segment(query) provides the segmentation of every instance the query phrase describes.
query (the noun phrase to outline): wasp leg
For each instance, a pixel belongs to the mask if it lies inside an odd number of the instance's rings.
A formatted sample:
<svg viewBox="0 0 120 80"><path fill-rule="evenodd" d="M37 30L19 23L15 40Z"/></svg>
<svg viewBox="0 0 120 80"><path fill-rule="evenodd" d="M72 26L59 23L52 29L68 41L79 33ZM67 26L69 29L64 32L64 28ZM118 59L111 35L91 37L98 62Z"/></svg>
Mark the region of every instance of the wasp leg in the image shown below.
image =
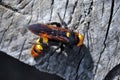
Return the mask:
<svg viewBox="0 0 120 80"><path fill-rule="evenodd" d="M67 57L68 56L66 52L64 50L66 46L62 43L60 43L58 47L54 50L54 52L59 49L61 50L57 53L59 54L62 53Z"/></svg>
<svg viewBox="0 0 120 80"><path fill-rule="evenodd" d="M61 23L64 27L64 28L68 29L67 24L61 17L59 13L57 13L58 16Z"/></svg>
<svg viewBox="0 0 120 80"><path fill-rule="evenodd" d="M44 43L43 40L44 39L39 37L36 41L35 44L38 45L48 45L48 43Z"/></svg>
<svg viewBox="0 0 120 80"><path fill-rule="evenodd" d="M58 47L55 49L54 49L53 53L57 52L55 51L57 50L62 48L60 47L64 44L63 43L59 43ZM60 49L60 51L59 54L61 51Z"/></svg>
<svg viewBox="0 0 120 80"><path fill-rule="evenodd" d="M66 52L64 50L66 46L63 44L62 44L60 48L61 48L61 51L58 53L62 53L67 57L68 56Z"/></svg>
<svg viewBox="0 0 120 80"><path fill-rule="evenodd" d="M62 25L60 23L56 22L52 22L50 23L46 23L49 25L56 25L58 27L62 27Z"/></svg>

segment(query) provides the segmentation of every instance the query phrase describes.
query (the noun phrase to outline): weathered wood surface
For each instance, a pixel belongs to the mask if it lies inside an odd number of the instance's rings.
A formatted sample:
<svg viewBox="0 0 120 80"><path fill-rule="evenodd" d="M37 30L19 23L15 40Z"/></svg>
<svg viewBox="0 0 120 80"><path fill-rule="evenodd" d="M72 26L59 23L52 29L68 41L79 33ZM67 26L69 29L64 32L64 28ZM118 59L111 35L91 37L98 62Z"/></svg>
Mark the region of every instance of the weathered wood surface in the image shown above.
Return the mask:
<svg viewBox="0 0 120 80"><path fill-rule="evenodd" d="M1 0L0 3L0 50L1 50L27 64L35 66L37 69L50 73L54 73L66 79L67 80L102 80L109 71L116 65L120 63L120 54L119 56L120 48L120 40L119 42L120 36L120 0ZM53 55L46 53L35 60L30 56L30 48L32 44L28 43L30 42L34 42L38 37L33 34L27 30L26 26L33 23L39 23L37 22L44 23L51 22L56 21L54 22L59 22L59 19L57 15L57 11L59 13L66 23L68 23L68 26L72 26L75 22L79 21L80 22L76 25L75 30L84 35L85 39L84 40L84 44L81 48L75 47L74 46L73 50L66 50L68 53L68 57L66 57L62 54L59 55L55 53Z"/></svg>

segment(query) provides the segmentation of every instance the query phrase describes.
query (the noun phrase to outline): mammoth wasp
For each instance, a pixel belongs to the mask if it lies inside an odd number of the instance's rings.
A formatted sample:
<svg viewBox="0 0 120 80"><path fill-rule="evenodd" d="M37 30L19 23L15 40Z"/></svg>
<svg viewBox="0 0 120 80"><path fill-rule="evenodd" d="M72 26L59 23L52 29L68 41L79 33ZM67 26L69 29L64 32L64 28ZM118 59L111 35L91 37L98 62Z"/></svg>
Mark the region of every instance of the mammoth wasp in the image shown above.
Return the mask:
<svg viewBox="0 0 120 80"><path fill-rule="evenodd" d="M82 45L83 43L84 38L83 35L73 31L74 30L70 30L67 28L62 28L60 23L54 22L51 23L45 24L41 24L41 23L29 25L28 28L31 32L39 36L40 37L32 47L31 51L31 55L34 57L36 57L40 55L44 49L48 46L46 45L51 45L50 43L51 41L59 43L61 43L56 50L59 48L62 48L62 51L64 47L63 45L71 47L74 45L78 46L78 47Z"/></svg>

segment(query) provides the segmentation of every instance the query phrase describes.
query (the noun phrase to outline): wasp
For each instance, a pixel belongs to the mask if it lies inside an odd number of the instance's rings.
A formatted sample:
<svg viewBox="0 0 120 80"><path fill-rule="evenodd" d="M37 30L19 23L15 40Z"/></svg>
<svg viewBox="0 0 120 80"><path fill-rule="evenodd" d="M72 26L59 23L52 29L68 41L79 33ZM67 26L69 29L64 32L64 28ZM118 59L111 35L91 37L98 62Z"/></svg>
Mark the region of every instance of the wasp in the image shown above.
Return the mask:
<svg viewBox="0 0 120 80"><path fill-rule="evenodd" d="M61 42L61 43L66 45L69 46L73 47L71 46L75 45L78 46L78 47L82 45L83 43L84 38L83 38L82 34L80 34L71 30L65 28L61 28L59 23L55 22L54 22L50 24L41 24L41 23L29 25L28 28L31 32L39 36L40 37L32 47L31 52L32 56L35 57L39 56L40 54L41 52L42 54L43 49L46 48L50 41ZM47 45L43 47L43 44L45 44ZM61 45L60 46L61 48Z"/></svg>
<svg viewBox="0 0 120 80"><path fill-rule="evenodd" d="M32 47L31 52L32 56L35 57L39 55L44 49L45 48L51 43L48 42L55 42L59 43L59 42L61 43L56 50L61 47L63 51L63 45L69 46L72 47L74 45L78 46L78 47L82 45L83 43L84 38L83 35L78 33L79 32L74 32L73 30L69 30L67 27L63 28L62 28L60 23L54 22L46 24L39 23L30 25L29 24L28 28L31 32L39 36L40 37L35 43ZM46 44L46 46L43 46L43 44Z"/></svg>

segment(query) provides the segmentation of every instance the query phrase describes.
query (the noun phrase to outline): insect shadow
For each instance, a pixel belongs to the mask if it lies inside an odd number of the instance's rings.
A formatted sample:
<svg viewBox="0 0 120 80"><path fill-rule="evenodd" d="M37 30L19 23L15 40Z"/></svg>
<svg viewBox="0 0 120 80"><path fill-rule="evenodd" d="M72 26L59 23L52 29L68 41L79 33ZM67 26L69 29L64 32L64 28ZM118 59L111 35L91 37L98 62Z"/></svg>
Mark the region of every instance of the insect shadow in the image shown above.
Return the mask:
<svg viewBox="0 0 120 80"><path fill-rule="evenodd" d="M64 46L64 49L61 48L61 45L60 44L60 49L62 49L60 52L57 52L57 49L51 46L51 45L47 45L47 46L43 48L46 50L42 50L45 52L43 52L39 55L40 56L35 58L36 62L36 63L35 67L43 71L51 73L54 73L62 77L63 77L68 80L79 80L77 79L84 80L91 80L93 77L93 61L90 53L89 48L87 48L84 44L81 46L71 45L70 47L69 43L67 47L67 44L64 45L62 45L63 48ZM51 44L59 45L59 42L53 41L49 41L50 43ZM64 27L67 29L65 26L66 26L68 25L64 23L64 22L61 18L59 14L58 15L62 24L65 24ZM67 55L67 56L64 55L68 54Z"/></svg>
<svg viewBox="0 0 120 80"><path fill-rule="evenodd" d="M51 50L46 53L41 54L39 57L35 58L37 64L35 65L36 67L37 68L41 70L46 71L50 73L54 73L63 77L67 78L67 74L68 75L72 76L70 77L69 78L73 77L72 78L76 80L80 79L81 80L91 80L93 77L93 62L89 49L84 45L83 45L80 47L75 46L72 48L68 48L70 47L65 48L64 50L68 56L66 57L63 53L62 55L63 51L62 53L58 53L57 51L54 53L52 53L54 49L54 48L50 46L49 49L49 50ZM73 75L74 74L76 75Z"/></svg>

